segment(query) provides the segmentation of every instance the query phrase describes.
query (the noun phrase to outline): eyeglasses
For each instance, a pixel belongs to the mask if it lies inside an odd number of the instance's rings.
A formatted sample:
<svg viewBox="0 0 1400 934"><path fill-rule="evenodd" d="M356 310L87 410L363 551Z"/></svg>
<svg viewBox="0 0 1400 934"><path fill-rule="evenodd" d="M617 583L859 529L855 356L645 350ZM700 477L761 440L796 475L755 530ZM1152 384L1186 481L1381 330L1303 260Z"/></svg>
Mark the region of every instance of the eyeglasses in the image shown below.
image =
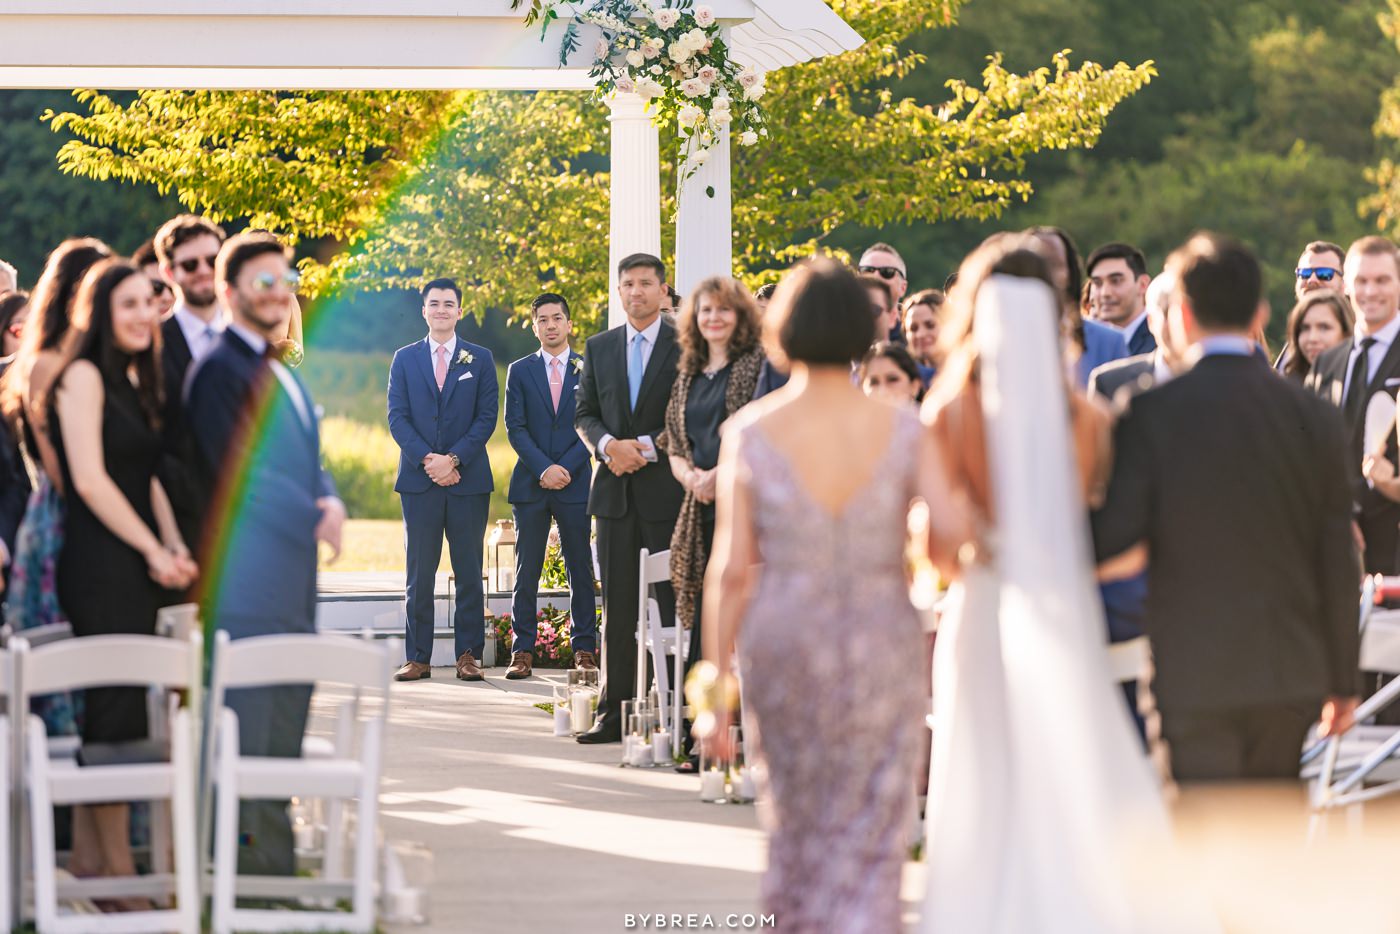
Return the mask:
<svg viewBox="0 0 1400 934"><path fill-rule="evenodd" d="M906 273L897 267L887 266L871 266L863 265L858 267L860 272L870 274L876 274L887 280L893 279L897 276L903 277Z"/></svg>
<svg viewBox="0 0 1400 934"><path fill-rule="evenodd" d="M283 285L290 291L295 292L301 282L301 275L295 270L289 270L280 276L269 273L261 273L251 279L250 284L254 291L263 292L269 292L279 283Z"/></svg>
<svg viewBox="0 0 1400 934"><path fill-rule="evenodd" d="M1319 282L1331 282L1341 271L1330 267L1300 267L1295 270L1296 277L1300 280L1306 280L1314 276Z"/></svg>
<svg viewBox="0 0 1400 934"><path fill-rule="evenodd" d="M156 296L160 296L164 294L170 289L170 285L162 279L152 278L148 281L150 281Z"/></svg>
<svg viewBox="0 0 1400 934"><path fill-rule="evenodd" d="M179 261L176 265L186 273L195 273L203 262L212 272L218 254L202 256Z"/></svg>

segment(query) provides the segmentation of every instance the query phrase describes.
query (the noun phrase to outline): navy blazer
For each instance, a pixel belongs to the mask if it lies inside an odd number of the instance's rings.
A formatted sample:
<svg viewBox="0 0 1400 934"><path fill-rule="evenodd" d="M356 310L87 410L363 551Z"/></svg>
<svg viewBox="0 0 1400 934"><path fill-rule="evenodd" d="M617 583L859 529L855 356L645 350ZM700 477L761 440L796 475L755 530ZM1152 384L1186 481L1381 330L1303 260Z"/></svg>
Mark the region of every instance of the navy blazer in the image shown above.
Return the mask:
<svg viewBox="0 0 1400 934"><path fill-rule="evenodd" d="M190 379L185 408L190 431L202 465L207 493L217 495L214 534L205 541L227 540L222 569L206 569L206 578L219 584L215 614L236 618L234 636L314 629L316 590L316 526L322 516L316 500L335 495L334 482L321 464L319 430L311 397L294 371L290 371L306 405L311 424L305 423L267 361L232 329L224 331L209 354L198 363ZM201 555L206 565L211 554Z"/></svg>
<svg viewBox="0 0 1400 934"><path fill-rule="evenodd" d="M1083 323L1084 349L1076 367L1076 377L1078 388L1083 391L1087 388L1090 376L1093 370L1104 364L1127 357L1129 353L1121 331L1117 328L1097 321L1085 319Z"/></svg>
<svg viewBox="0 0 1400 934"><path fill-rule="evenodd" d="M505 421L509 442L519 456L509 484L508 501L513 504L539 501L552 491L560 502L586 503L589 493L591 462L589 451L574 429L575 391L582 366L583 356L571 350L564 373L558 411L554 411L545 362L539 351L512 362L508 369L506 383ZM554 464L570 472L571 483L562 490L548 491L540 486L540 476Z"/></svg>
<svg viewBox="0 0 1400 934"><path fill-rule="evenodd" d="M485 444L494 432L499 404L499 386L492 353L485 348L465 341L459 335L441 392L437 387L428 337L399 349L393 357L388 386L388 419L390 431L402 451L394 489L400 493L427 493L434 485L421 464L428 453L455 454L460 462L460 482L444 489L454 495L490 493L495 487ZM471 358L470 362L461 361L464 350Z"/></svg>

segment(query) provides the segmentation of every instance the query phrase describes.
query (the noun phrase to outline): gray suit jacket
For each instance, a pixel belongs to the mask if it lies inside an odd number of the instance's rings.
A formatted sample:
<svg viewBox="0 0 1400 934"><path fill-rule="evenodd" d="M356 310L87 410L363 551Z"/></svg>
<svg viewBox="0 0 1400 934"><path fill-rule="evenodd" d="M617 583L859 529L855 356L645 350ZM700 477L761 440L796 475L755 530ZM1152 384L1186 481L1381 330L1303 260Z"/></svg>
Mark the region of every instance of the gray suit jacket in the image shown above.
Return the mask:
<svg viewBox="0 0 1400 934"><path fill-rule="evenodd" d="M1121 404L1126 403L1125 392L1129 398L1155 386L1156 352L1151 352L1109 362L1093 369L1088 384L1089 395L1097 393L1110 403Z"/></svg>

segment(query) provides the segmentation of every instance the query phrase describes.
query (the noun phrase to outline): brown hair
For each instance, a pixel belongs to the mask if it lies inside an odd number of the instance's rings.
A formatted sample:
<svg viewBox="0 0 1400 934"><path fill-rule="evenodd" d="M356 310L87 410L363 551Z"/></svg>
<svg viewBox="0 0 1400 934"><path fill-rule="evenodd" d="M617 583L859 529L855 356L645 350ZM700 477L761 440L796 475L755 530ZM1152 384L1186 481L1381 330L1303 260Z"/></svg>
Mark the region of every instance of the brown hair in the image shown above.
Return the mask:
<svg viewBox="0 0 1400 934"><path fill-rule="evenodd" d="M985 281L996 273L1040 280L1051 289L1057 325L1062 319L1062 297L1052 281L1048 263L1036 247L1036 234L1002 232L991 235L967 256L959 268L956 282L949 293L945 313L938 337L938 357L944 361L928 394L934 399L945 401L958 395L976 376L979 360L973 337L976 297Z"/></svg>
<svg viewBox="0 0 1400 934"><path fill-rule="evenodd" d="M1258 313L1262 290L1261 270L1252 252L1242 244L1230 238L1211 232L1198 232L1169 256L1166 266L1176 277L1177 287L1189 300L1193 315L1203 327L1242 330L1251 327Z"/></svg>
<svg viewBox="0 0 1400 934"><path fill-rule="evenodd" d="M1400 274L1400 252L1392 241L1385 237L1377 235L1370 235L1354 241L1350 246L1344 259L1344 266L1346 260L1350 260L1352 256L1373 255L1389 255L1396 264L1397 273Z"/></svg>
<svg viewBox="0 0 1400 934"><path fill-rule="evenodd" d="M162 225L153 238L153 245L156 257L161 264L168 265L173 264L173 253L181 245L198 237L207 235L215 237L222 245L227 237L225 231L207 218L191 214L181 214L171 219Z"/></svg>
<svg viewBox="0 0 1400 934"><path fill-rule="evenodd" d="M270 253L279 253L291 263L293 251L272 233L262 230L255 230L236 235L225 242L217 258L214 271L216 283L235 284L242 266L258 256Z"/></svg>
<svg viewBox="0 0 1400 934"><path fill-rule="evenodd" d="M757 308L746 287L739 281L729 277L717 276L702 280L681 307L677 321L677 329L681 352L678 368L681 373L693 376L702 372L709 362L709 345L701 333L698 322L699 305L704 296L713 296L719 306L734 309L737 318L735 328L729 339L728 354L730 362L759 344L761 326Z"/></svg>
<svg viewBox="0 0 1400 934"><path fill-rule="evenodd" d="M1315 240L1306 244L1300 254L1300 256L1309 252L1320 253L1331 253L1336 255L1340 261L1344 262L1346 254L1345 249L1339 245L1329 241Z"/></svg>
<svg viewBox="0 0 1400 934"><path fill-rule="evenodd" d="M764 332L770 358L819 366L847 365L862 358L877 334L867 290L848 266L826 258L819 258L798 263L781 280L764 319Z"/></svg>
<svg viewBox="0 0 1400 934"><path fill-rule="evenodd" d="M942 290L934 288L921 290L906 298L900 316L906 315L911 308L920 305L926 305L937 314L939 309L943 307L946 301L946 295Z"/></svg>
<svg viewBox="0 0 1400 934"><path fill-rule="evenodd" d="M1316 306L1325 305L1331 309L1339 324L1344 340L1351 337L1354 329L1355 315L1349 300L1342 292L1329 289L1318 289L1306 293L1295 305L1288 315L1286 330L1287 339L1293 351L1284 367L1284 374L1301 381L1309 374L1311 366L1302 352L1298 349L1301 330L1308 313Z"/></svg>

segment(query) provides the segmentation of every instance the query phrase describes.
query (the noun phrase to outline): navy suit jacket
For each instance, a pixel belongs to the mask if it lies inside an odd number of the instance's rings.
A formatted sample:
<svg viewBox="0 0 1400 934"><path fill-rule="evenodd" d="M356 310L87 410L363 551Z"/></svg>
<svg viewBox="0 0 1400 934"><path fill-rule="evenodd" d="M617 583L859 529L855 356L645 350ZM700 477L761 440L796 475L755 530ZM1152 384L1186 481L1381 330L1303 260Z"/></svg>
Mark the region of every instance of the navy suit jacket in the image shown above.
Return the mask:
<svg viewBox="0 0 1400 934"><path fill-rule="evenodd" d="M583 356L571 350L564 374L558 412L554 411L545 362L538 351L511 363L507 373L506 386L505 421L509 442L519 456L509 484L508 499L511 504L540 501L551 491L560 502L586 503L589 495L591 459L587 448L574 429L575 393ZM570 472L571 483L562 490L548 491L540 487L540 476L554 464Z"/></svg>
<svg viewBox="0 0 1400 934"><path fill-rule="evenodd" d="M1082 390L1086 389L1093 370L1106 363L1130 356L1121 331L1115 327L1096 321L1086 319L1083 323L1085 348L1076 366L1077 387Z"/></svg>
<svg viewBox="0 0 1400 934"><path fill-rule="evenodd" d="M309 424L304 421L265 358L231 329L224 332L208 355L198 363L189 383L185 409L213 511L207 516L206 542L225 540L222 568L208 567L216 552L212 547L201 556L207 581L218 583L214 609L216 623L239 637L269 633L314 630L316 594L316 529L321 513L316 500L336 494L332 479L321 463L319 429L310 395L291 370L306 405Z"/></svg>
<svg viewBox="0 0 1400 934"><path fill-rule="evenodd" d="M444 489L451 495L488 494L495 488L485 445L495 430L499 403L499 385L491 351L458 338L442 390L437 389L428 337L399 349L393 357L388 386L388 419L390 431L402 451L394 489L400 493L427 493L434 485L421 464L428 453L455 454L460 462L460 482ZM472 357L471 362L458 362L464 350Z"/></svg>

